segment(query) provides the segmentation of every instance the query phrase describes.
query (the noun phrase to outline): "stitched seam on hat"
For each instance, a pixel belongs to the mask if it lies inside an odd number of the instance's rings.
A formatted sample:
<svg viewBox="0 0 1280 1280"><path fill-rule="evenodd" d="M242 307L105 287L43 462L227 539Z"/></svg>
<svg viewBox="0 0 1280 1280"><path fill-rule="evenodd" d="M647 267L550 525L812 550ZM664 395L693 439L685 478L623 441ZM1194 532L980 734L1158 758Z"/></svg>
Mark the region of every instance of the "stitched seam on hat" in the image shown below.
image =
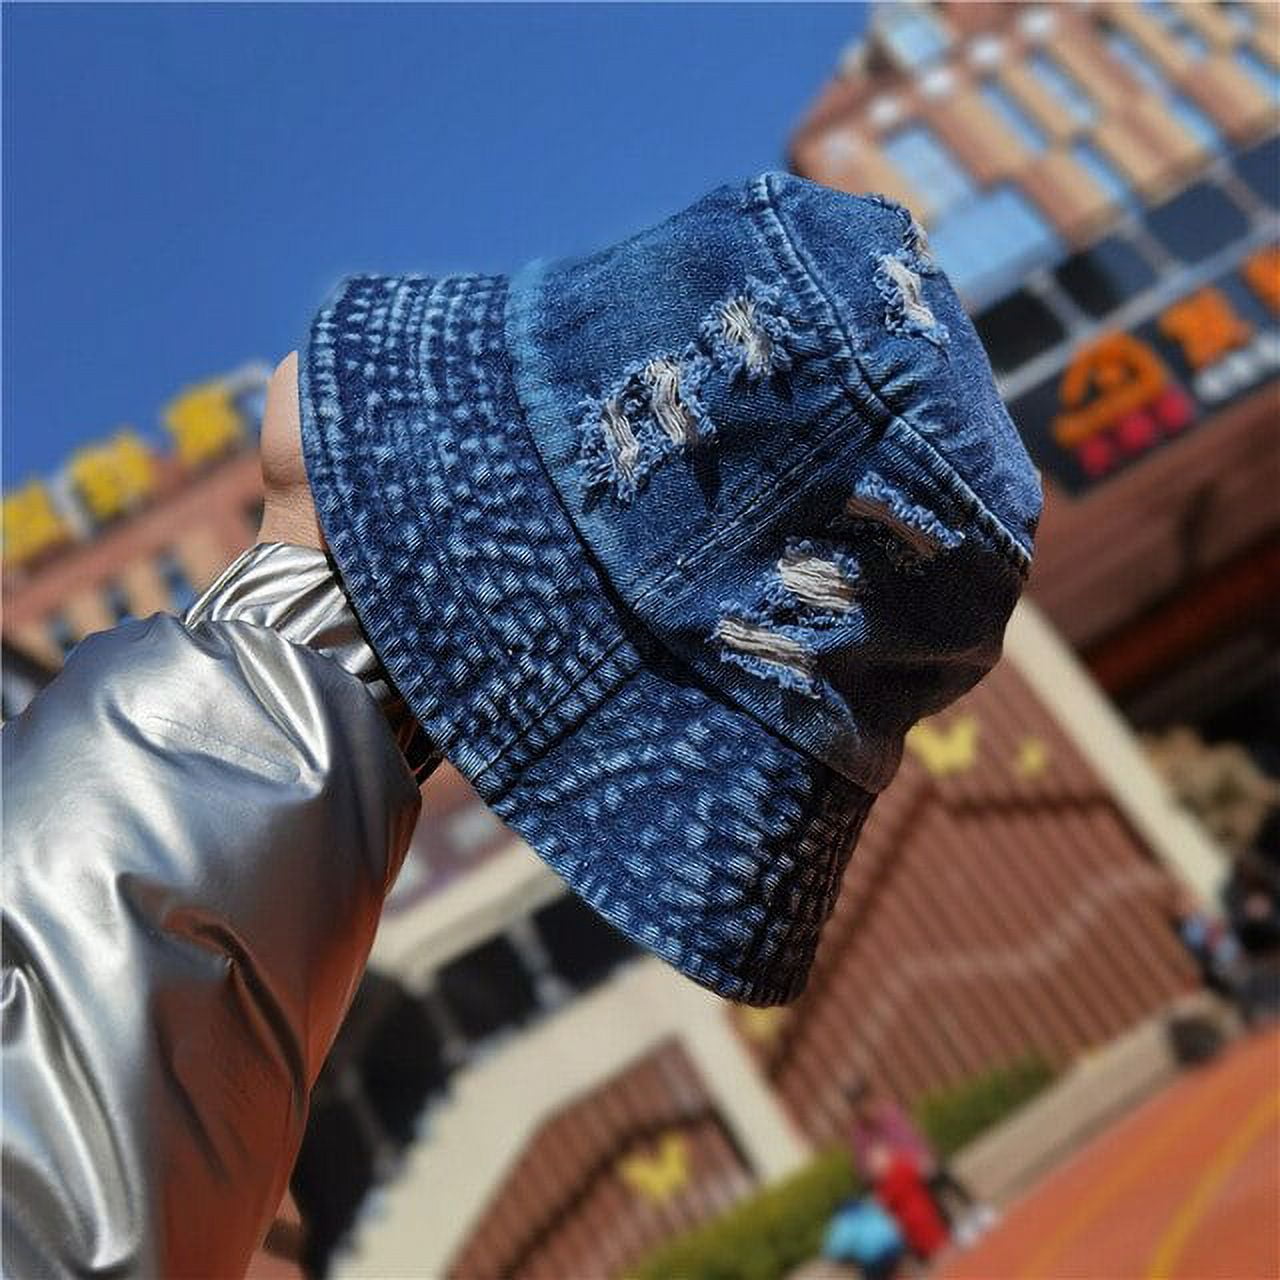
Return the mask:
<svg viewBox="0 0 1280 1280"><path fill-rule="evenodd" d="M309 434L320 449L328 481L323 490L331 507L342 510L346 527L334 541L334 551L343 543L348 558L361 570L375 594L370 609L362 612L353 593L348 592L358 618L371 638L377 638L377 652L399 692L417 689L423 680L419 674L407 669L407 679L396 679L392 670L404 650L403 639L395 617L396 607L388 598L382 584L389 578L372 543L353 536L361 509L354 492L332 479L341 472L334 450L336 426L322 404L326 397L339 402L336 364L338 345L335 337L325 334L321 345L331 366L323 372L324 388L313 386L312 364L316 343L315 330L324 319L332 323L336 311L347 299L361 277L352 277L341 286L317 318L305 351L302 413L309 411L317 429ZM437 567L455 581L454 596L471 616L479 617L478 606L469 593L460 589L450 564L440 564L440 557L432 557ZM484 623L480 630L497 640L496 634ZM449 738L457 739L457 725L450 724ZM416 344L412 357L416 363L420 358ZM420 383L421 370L415 370ZM412 278L400 277L402 283Z"/></svg>
<svg viewBox="0 0 1280 1280"><path fill-rule="evenodd" d="M858 359L856 348L815 268L810 264L784 219L773 197L770 175L763 175L752 183L756 197L749 206L752 212L762 215L762 232L778 264L801 296L807 296L825 313L826 327L833 329L841 339L840 363L857 375L856 384L845 387L862 409L868 396L879 410L889 415L895 427L909 435L925 449L937 464L939 479L953 490L953 495L980 522L1021 575L1026 577L1031 561L1031 555L996 516L987 507L946 457L894 409Z"/></svg>

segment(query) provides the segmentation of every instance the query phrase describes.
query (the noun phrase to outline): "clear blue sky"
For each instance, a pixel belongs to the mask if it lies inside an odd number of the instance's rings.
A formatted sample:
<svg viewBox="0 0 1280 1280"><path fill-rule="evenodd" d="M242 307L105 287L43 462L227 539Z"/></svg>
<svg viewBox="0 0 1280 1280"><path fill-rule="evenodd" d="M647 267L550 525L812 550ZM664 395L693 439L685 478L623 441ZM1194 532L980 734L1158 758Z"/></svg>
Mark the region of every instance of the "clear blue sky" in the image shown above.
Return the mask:
<svg viewBox="0 0 1280 1280"><path fill-rule="evenodd" d="M587 250L664 216L719 182L782 164L787 135L867 16L859 4L750 6L7 5L3 8L3 459L5 488L58 466L74 446L130 422L158 439L157 410L181 385L255 357L274 359L297 344L314 309L341 274L358 270L504 270L529 258Z"/></svg>

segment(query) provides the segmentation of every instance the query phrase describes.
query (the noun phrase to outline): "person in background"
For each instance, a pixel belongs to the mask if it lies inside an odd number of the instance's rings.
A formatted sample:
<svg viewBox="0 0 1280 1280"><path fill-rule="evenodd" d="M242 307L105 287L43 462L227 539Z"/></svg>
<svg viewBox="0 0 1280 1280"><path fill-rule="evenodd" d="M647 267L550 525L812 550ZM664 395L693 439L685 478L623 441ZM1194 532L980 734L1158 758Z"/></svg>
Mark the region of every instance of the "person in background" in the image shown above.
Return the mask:
<svg viewBox="0 0 1280 1280"><path fill-rule="evenodd" d="M925 1180L923 1171L914 1156L883 1141L875 1141L868 1152L867 1173L874 1186L877 1200L897 1221L907 1245L916 1257L927 1262L940 1252L949 1240L948 1227Z"/></svg>
<svg viewBox="0 0 1280 1280"><path fill-rule="evenodd" d="M935 1204L960 1244L968 1245L993 1224L997 1215L990 1206L979 1204L968 1188L937 1155L928 1139L900 1105L886 1096L873 1094L867 1082L859 1077L846 1093L854 1110L850 1137L856 1168L869 1179L871 1153L877 1144L887 1145L890 1150L911 1160L918 1169Z"/></svg>
<svg viewBox="0 0 1280 1280"><path fill-rule="evenodd" d="M1237 997L1241 1014L1247 1024L1254 1026L1280 1015L1280 869L1254 848L1238 856L1223 894L1229 926L1243 954L1243 974Z"/></svg>
<svg viewBox="0 0 1280 1280"><path fill-rule="evenodd" d="M822 1256L829 1261L856 1264L864 1280L893 1280L906 1249L906 1242L896 1219L872 1196L852 1197L841 1205L829 1223L823 1243Z"/></svg>
<svg viewBox="0 0 1280 1280"><path fill-rule="evenodd" d="M1242 953L1239 940L1223 920L1212 912L1188 889L1180 889L1177 894L1174 911L1179 938L1197 964L1202 981L1207 988L1233 1000L1238 999L1242 975Z"/></svg>

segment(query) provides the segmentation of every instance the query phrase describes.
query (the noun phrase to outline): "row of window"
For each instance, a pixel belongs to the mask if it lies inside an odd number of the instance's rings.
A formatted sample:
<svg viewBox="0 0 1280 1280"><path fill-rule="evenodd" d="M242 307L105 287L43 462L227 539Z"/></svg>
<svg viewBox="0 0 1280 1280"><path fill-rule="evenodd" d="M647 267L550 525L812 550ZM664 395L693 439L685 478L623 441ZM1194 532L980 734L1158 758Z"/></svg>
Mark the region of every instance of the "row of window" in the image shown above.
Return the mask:
<svg viewBox="0 0 1280 1280"><path fill-rule="evenodd" d="M375 971L366 975L315 1090L308 1124L291 1186L308 1225L306 1266L310 1275L324 1275L333 1251L353 1222L365 1197L413 1140L433 1098L444 1096L451 1073L482 1053L500 1037L535 1020L569 995L597 985L637 949L573 895L565 895L440 968L430 998L421 999Z"/></svg>
<svg viewBox="0 0 1280 1280"><path fill-rule="evenodd" d="M198 596L198 591L174 554L166 552L156 558L155 564L164 585L170 611L176 614L184 613ZM53 644L64 658L79 641L70 621L64 614L54 613L45 620L48 634ZM134 615L124 586L117 581L110 581L102 589L103 598L115 623L123 622Z"/></svg>
<svg viewBox="0 0 1280 1280"><path fill-rule="evenodd" d="M929 5L921 3L899 3L884 8L877 18L877 31L900 67L919 70L938 59L950 49L952 42L950 30ZM1181 7L1166 0L1143 0L1143 10L1158 23L1186 57L1196 62L1208 56L1209 46L1199 29L1189 21ZM1249 0L1219 0L1217 10L1226 16L1240 39L1249 40L1257 34L1257 19ZM1024 14L1022 25L1029 35L1042 38L1052 26L1053 14L1047 7ZM1245 54L1251 54L1265 80L1276 75L1274 69L1245 46Z"/></svg>
<svg viewBox="0 0 1280 1280"><path fill-rule="evenodd" d="M1088 319L1100 321L1155 284L1163 263L1148 256L1143 239L1123 230L1109 234L1085 250L1073 254L1057 264L1049 274L1054 284ZM1245 235L1249 226L1247 213L1214 181L1196 182L1144 215L1138 226L1148 233L1154 246L1185 267L1203 262ZM1006 375L1066 338L1066 324L1042 298L1024 288L1013 291L973 317L996 372ZM1280 136L1276 135L1230 156L1232 172L1262 201L1274 209L1280 208Z"/></svg>
<svg viewBox="0 0 1280 1280"><path fill-rule="evenodd" d="M1015 279L1035 263L1060 255L1063 244L1044 216L1011 183L983 190L933 129L915 121L884 138L881 145L885 157L915 190L927 193L933 213L929 238L956 288L972 300L998 292L1001 280ZM1150 58L1126 32L1112 26L1105 31L1106 46L1113 57L1149 90L1158 94L1169 113L1207 152L1220 152L1224 146L1222 135L1210 117L1185 95L1175 91ZM1032 54L1026 65L1066 119L1082 127L1092 126L1099 118L1098 105L1074 76L1047 52ZM993 78L985 80L980 91L985 103L1029 152L1046 150L1051 142L1044 128L1002 82ZM1077 138L1069 152L1111 202L1122 207L1137 203L1128 180L1107 156L1089 140ZM1247 45L1235 50L1238 63L1275 99L1280 102L1280 74ZM1196 31L1171 6L1157 5L1161 20L1192 57L1208 53Z"/></svg>

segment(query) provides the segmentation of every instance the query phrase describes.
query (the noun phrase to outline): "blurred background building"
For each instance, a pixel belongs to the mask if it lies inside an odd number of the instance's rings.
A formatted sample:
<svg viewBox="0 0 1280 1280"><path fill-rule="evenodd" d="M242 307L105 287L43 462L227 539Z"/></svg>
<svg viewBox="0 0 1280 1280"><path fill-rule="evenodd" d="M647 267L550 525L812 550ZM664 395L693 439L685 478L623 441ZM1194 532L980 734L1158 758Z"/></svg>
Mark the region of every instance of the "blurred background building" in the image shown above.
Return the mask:
<svg viewBox="0 0 1280 1280"><path fill-rule="evenodd" d="M671 1236L711 1220L846 1136L850 1087L861 1082L914 1108L942 1107L1004 1071L1067 1081L1083 1056L1111 1050L1195 989L1200 978L1176 931L1180 913L1275 859L1280 736L1280 7L1239 3L956 4L883 4L790 140L790 164L800 174L849 191L880 190L910 205L971 312L1047 492L1029 605L1014 619L1006 664L957 707L911 734L903 771L873 812L804 996L787 1010L749 1011L712 999L633 950L507 833L447 766L428 786L425 815L376 944L370 971L319 1085L293 1183L305 1230L279 1236L318 1275L619 1275ZM58 476L13 487L4 498L4 716L15 715L81 637L129 616L183 608L254 535L261 504L255 447L266 370L255 365L187 389L161 413L174 447L161 457L128 428L74 455ZM971 1158L968 1175L998 1200L1046 1153ZM1170 802L1170 785L1200 821Z"/></svg>

